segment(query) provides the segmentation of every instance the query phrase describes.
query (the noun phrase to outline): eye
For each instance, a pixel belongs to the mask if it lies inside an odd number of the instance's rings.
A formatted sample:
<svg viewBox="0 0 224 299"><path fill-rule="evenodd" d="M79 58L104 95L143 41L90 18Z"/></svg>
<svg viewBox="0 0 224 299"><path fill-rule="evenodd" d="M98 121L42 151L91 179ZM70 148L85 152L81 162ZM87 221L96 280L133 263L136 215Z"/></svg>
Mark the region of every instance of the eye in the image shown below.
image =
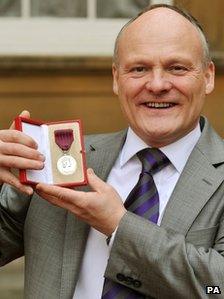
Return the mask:
<svg viewBox="0 0 224 299"><path fill-rule="evenodd" d="M188 71L187 67L186 67L182 65L173 65L169 67L169 70L174 73L180 74L184 73Z"/></svg>
<svg viewBox="0 0 224 299"><path fill-rule="evenodd" d="M147 70L146 67L142 66L135 66L137 67L133 67L131 70L131 72L140 73L142 73L146 71Z"/></svg>

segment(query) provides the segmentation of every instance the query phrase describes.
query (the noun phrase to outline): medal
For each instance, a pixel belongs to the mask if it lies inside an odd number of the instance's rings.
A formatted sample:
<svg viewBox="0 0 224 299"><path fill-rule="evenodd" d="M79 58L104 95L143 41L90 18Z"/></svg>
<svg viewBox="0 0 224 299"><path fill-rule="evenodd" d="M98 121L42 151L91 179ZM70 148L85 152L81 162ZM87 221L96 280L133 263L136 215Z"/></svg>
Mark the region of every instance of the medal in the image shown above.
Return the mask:
<svg viewBox="0 0 224 299"><path fill-rule="evenodd" d="M70 175L74 173L76 171L77 167L77 163L75 159L69 154L69 150L74 140L73 130L71 129L61 129L63 130L58 130L54 131L55 141L58 146L62 151L63 152L63 156L58 159L57 164L57 168L60 173L64 175Z"/></svg>

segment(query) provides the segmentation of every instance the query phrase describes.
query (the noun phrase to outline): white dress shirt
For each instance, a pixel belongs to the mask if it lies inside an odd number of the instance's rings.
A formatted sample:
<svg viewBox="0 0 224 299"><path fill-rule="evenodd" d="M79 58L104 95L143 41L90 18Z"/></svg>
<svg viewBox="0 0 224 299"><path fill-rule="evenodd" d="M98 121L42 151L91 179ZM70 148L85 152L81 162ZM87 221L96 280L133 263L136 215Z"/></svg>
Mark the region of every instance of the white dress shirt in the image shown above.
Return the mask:
<svg viewBox="0 0 224 299"><path fill-rule="evenodd" d="M104 274L109 256L110 248L107 244L105 235L92 228L91 228L88 238L79 277L73 298L74 299L100 299L101 297L104 281ZM166 206L171 195L183 169L191 153L201 134L199 123L197 127L188 134L174 143L161 148L160 149L169 159L171 163L153 176L159 194L160 204L160 212L158 221L158 225L160 225ZM130 192L137 182L142 168L142 165L136 155L137 152L149 146L135 134L131 128L129 127L125 143L108 177L107 182L114 187L124 202Z"/></svg>

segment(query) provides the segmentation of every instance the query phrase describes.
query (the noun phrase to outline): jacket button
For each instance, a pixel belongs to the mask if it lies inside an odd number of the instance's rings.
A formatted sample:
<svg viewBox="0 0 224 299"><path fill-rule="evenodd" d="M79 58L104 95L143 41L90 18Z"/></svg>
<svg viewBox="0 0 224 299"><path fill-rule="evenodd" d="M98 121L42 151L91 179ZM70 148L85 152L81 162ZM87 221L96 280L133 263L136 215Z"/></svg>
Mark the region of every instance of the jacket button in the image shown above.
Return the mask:
<svg viewBox="0 0 224 299"><path fill-rule="evenodd" d="M119 273L116 275L116 278L120 281L124 281L125 280L125 276L123 274Z"/></svg>
<svg viewBox="0 0 224 299"><path fill-rule="evenodd" d="M125 282L128 286L129 285L133 284L134 280L132 277L127 276L126 278L125 276Z"/></svg>
<svg viewBox="0 0 224 299"><path fill-rule="evenodd" d="M136 288L137 288L141 287L142 283L138 280L134 280L133 282L133 286Z"/></svg>

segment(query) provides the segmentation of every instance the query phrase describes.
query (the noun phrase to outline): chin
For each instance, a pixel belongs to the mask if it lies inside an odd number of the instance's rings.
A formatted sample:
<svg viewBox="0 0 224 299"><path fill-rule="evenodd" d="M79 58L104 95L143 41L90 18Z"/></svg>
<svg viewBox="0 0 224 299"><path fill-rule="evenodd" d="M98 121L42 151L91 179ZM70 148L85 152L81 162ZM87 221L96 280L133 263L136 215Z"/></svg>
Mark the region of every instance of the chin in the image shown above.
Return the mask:
<svg viewBox="0 0 224 299"><path fill-rule="evenodd" d="M153 147L162 147L167 145L173 142L172 140L171 132L167 130L167 127L166 130L154 130L146 131L143 138L145 142L149 145Z"/></svg>

